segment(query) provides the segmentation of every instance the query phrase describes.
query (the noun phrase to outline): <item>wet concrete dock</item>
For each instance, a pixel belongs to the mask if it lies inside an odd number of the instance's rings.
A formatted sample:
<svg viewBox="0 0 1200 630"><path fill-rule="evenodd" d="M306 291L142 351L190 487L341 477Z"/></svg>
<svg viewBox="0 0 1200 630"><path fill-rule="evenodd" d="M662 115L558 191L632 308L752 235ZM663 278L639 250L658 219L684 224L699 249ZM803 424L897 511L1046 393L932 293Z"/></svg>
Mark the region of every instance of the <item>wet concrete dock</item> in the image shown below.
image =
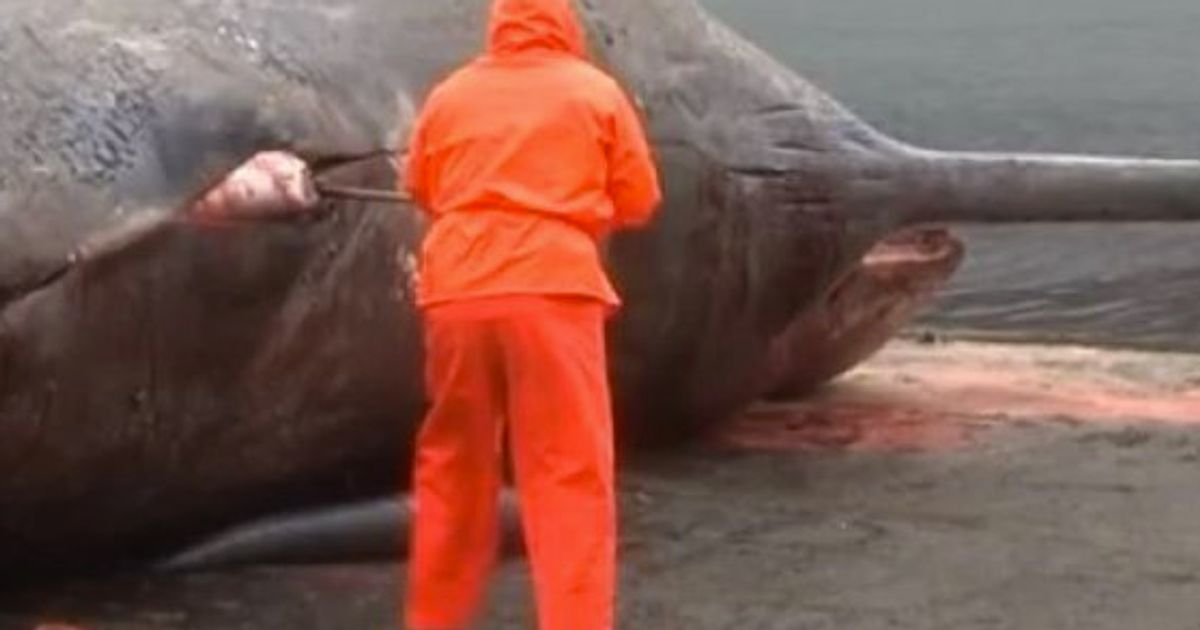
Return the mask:
<svg viewBox="0 0 1200 630"><path fill-rule="evenodd" d="M1196 501L1200 464L1200 357L1055 347L961 343L927 345L901 341L837 385L804 402L758 406L703 444L622 470L623 539L620 626L631 630L818 629L1113 629L1195 630L1200 613L1200 502ZM403 567L381 565L259 569L179 577L119 577L0 597L0 628L31 628L52 621L105 630L395 628ZM481 629L530 628L530 592L523 564L514 561L500 570Z"/></svg>

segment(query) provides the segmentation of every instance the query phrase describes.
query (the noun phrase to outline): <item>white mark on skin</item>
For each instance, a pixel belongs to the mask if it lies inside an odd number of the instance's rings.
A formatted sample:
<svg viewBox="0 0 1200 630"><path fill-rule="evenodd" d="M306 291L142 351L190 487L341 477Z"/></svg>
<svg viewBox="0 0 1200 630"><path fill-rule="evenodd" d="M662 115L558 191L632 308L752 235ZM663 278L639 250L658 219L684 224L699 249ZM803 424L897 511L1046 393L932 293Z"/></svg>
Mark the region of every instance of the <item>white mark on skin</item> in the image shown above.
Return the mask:
<svg viewBox="0 0 1200 630"><path fill-rule="evenodd" d="M392 145L399 149L407 147L409 134L411 133L411 128L417 115L417 107L407 90L401 90L396 92L396 114L395 125L391 133L394 144Z"/></svg>
<svg viewBox="0 0 1200 630"><path fill-rule="evenodd" d="M396 289L395 298L397 302L403 302L407 296L415 296L419 279L419 263L417 257L411 252L402 249L397 252L397 266L404 281L396 283Z"/></svg>

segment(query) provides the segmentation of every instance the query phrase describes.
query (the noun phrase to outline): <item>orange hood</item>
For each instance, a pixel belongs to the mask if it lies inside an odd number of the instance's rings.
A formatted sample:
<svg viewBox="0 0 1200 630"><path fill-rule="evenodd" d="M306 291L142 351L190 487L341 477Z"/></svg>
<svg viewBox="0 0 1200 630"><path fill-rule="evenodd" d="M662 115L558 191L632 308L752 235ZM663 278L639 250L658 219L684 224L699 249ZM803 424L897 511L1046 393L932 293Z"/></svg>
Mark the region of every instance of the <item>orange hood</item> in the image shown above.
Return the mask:
<svg viewBox="0 0 1200 630"><path fill-rule="evenodd" d="M533 50L546 50L564 52L583 58L586 54L585 36L579 20L570 0L494 0L492 5L487 44L488 51L491 55L502 56Z"/></svg>

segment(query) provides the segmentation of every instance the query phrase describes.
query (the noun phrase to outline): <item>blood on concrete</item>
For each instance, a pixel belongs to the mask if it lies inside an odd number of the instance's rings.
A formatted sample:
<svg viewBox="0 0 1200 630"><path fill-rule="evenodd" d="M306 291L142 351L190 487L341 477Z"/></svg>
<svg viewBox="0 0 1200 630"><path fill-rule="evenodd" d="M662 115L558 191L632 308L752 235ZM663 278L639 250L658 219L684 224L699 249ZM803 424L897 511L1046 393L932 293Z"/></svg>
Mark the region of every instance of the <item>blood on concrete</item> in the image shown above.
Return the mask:
<svg viewBox="0 0 1200 630"><path fill-rule="evenodd" d="M718 443L754 450L789 450L926 451L956 449L969 445L986 430L1016 423L1123 424L1158 423L1200 426L1200 388L1187 376L1200 373L1200 357L1086 348L1006 344L960 343L929 345L901 341L841 381L803 400L759 404L713 435Z"/></svg>

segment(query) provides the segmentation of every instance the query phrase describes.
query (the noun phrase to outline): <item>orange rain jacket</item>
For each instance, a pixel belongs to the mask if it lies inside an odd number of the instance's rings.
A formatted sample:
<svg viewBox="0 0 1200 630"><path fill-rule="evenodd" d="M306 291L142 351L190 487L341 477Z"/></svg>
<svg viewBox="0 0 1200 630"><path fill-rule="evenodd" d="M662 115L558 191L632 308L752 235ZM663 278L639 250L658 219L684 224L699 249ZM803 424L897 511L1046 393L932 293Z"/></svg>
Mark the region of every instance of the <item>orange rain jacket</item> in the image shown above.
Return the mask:
<svg viewBox="0 0 1200 630"><path fill-rule="evenodd" d="M413 129L403 180L416 202L435 218L422 247L417 302L424 307L464 299L510 295L558 295L595 298L615 307L620 302L602 267L597 242L613 230L647 223L662 197L655 168L637 111L616 82L586 61L585 37L569 0L496 0L493 4L486 52L433 89Z"/></svg>

